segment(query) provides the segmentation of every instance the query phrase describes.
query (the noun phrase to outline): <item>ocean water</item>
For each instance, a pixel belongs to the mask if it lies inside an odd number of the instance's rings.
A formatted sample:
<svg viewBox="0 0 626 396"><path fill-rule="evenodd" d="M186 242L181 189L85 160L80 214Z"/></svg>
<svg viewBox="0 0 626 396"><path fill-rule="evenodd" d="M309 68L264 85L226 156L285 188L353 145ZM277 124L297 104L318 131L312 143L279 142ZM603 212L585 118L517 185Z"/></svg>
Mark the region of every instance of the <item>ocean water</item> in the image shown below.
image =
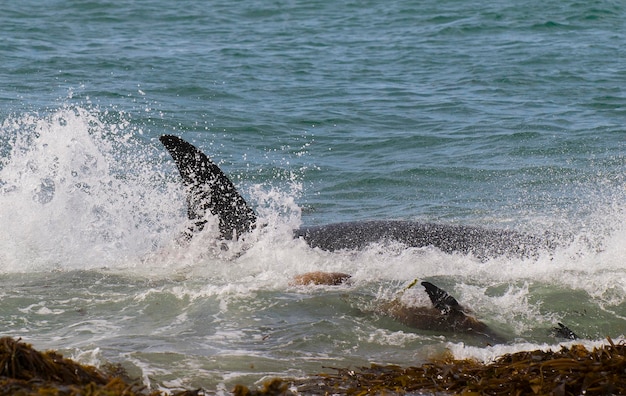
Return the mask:
<svg viewBox="0 0 626 396"><path fill-rule="evenodd" d="M56 349L87 364L120 363L150 387L162 389L199 388L224 394L236 383L254 385L274 375L295 377L327 371L327 367L355 367L372 363L418 364L449 349L456 356L488 360L504 353L539 348L558 348L562 341L548 334L557 321L568 324L589 346L623 338L626 324L626 158L626 65L621 46L626 40L626 5L619 1L489 2L443 0L374 2L287 1L207 2L126 1L16 1L5 5L0 16L0 276L0 334L21 338L40 349ZM297 226L367 219L400 219L501 228L559 236L561 244L556 250L524 258L496 257L487 259L391 244L373 245L361 251L323 252L289 236ZM224 251L212 227L183 247L174 241L185 227L185 196L173 163L157 139L162 134L176 134L194 143L222 166L267 226ZM375 312L378 305L396 296L415 278L440 285L511 341L490 347L466 335L414 330ZM337 287L297 287L289 284L294 275L316 270L352 273L352 284ZM405 294L416 304L429 305L423 289L416 287Z"/></svg>

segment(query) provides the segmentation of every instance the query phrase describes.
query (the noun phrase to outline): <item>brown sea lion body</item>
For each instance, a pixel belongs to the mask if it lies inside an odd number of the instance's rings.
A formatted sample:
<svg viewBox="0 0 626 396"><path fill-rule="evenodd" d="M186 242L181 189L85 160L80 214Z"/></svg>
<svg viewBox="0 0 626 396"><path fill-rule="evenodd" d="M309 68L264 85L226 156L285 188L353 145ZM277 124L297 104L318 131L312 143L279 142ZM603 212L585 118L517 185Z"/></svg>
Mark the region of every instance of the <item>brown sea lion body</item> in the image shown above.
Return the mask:
<svg viewBox="0 0 626 396"><path fill-rule="evenodd" d="M295 285L325 285L334 286L342 284L348 281L351 275L345 273L335 272L331 272L315 271L295 276L290 284Z"/></svg>
<svg viewBox="0 0 626 396"><path fill-rule="evenodd" d="M409 305L398 298L379 304L374 312L391 318L412 328L429 331L461 333L471 335L484 340L489 344L504 343L505 339L490 328L484 323L474 317L451 296L443 290L429 282L421 282L425 289L432 303L431 307ZM295 276L291 285L327 285L332 286L344 284L351 276L344 273L315 271Z"/></svg>

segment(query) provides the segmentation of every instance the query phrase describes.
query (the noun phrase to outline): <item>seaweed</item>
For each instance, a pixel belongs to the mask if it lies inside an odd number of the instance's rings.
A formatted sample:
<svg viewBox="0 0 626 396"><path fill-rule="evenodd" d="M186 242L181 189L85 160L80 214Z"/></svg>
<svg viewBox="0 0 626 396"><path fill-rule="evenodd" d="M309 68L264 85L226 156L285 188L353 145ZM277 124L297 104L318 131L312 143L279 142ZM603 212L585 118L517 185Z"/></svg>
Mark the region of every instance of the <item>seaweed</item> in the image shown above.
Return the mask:
<svg viewBox="0 0 626 396"><path fill-rule="evenodd" d="M239 384L232 390L235 396L254 396L308 394L358 395L379 394L407 394L524 395L589 395L626 394L626 344L623 340L617 344L607 337L608 344L590 350L578 344L555 351L527 351L504 355L487 364L469 359L455 359L449 353L422 365L409 367L374 364L356 369L342 368L331 368L330 372L299 379L275 378L266 382L260 389L252 389ZM105 365L103 370L74 362L53 351L39 352L27 344L9 337L0 338L0 395L111 396L160 396L166 394L160 391L151 391L128 378L121 365ZM199 390L188 390L173 394L177 396L193 396L207 393Z"/></svg>
<svg viewBox="0 0 626 396"><path fill-rule="evenodd" d="M275 396L273 395L290 396L295 394L289 390L287 382L281 379L276 378L271 380L267 381L263 384L263 388L259 390L251 390L247 387L242 385L236 385L233 391L234 396Z"/></svg>
<svg viewBox="0 0 626 396"><path fill-rule="evenodd" d="M132 382L120 366L111 365L105 366L109 372L99 370L92 366L78 364L54 351L40 352L36 350L30 345L8 337L1 337L0 342L0 395L39 395L72 396L76 395L103 396L160 396L164 394L157 391L150 392L136 382ZM185 391L176 395L185 396L197 395L199 391Z"/></svg>
<svg viewBox="0 0 626 396"><path fill-rule="evenodd" d="M302 394L338 394L353 395L423 393L481 395L591 395L626 394L626 346L623 342L616 344L607 337L609 344L589 351L583 345L574 345L555 352L538 350L504 355L489 364L484 364L474 360L457 360L448 355L417 367L403 367L395 365L373 365L356 369L334 368L332 374L319 374L310 378L296 380L274 379L260 391L250 391L241 387L235 389L235 395L254 395L289 394L288 387ZM280 390L275 393L268 393L272 390Z"/></svg>

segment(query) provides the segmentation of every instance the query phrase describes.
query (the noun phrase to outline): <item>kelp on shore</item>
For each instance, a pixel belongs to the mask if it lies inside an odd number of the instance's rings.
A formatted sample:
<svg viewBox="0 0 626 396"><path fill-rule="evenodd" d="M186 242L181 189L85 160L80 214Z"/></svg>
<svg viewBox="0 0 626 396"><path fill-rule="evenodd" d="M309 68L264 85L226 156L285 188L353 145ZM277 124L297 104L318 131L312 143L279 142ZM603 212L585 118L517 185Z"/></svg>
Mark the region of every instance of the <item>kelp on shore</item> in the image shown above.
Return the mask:
<svg viewBox="0 0 626 396"><path fill-rule="evenodd" d="M493 362L486 364L473 360L458 360L449 355L416 367L404 367L393 365L373 365L356 369L335 368L331 374L318 374L302 379L276 378L267 382L259 389L252 389L238 384L232 392L236 395L344 394L349 395L418 393L480 395L589 395L626 394L626 345L623 341L616 344L608 337L608 344L589 350L581 345L563 347L557 352L537 350L504 355ZM160 391L151 391L128 378L119 366L107 366L102 369L76 363L53 351L39 352L27 344L9 337L0 338L0 395L23 395L160 396L166 394ZM173 393L178 396L209 394L209 391L192 390Z"/></svg>
<svg viewBox="0 0 626 396"><path fill-rule="evenodd" d="M41 352L35 350L32 346L9 337L1 337L0 342L0 395L39 395L72 396L76 395L103 396L160 396L165 394L158 391L149 392L142 386L126 377L124 370L117 366L108 366L101 370L91 366L79 364L53 351ZM196 391L177 392L177 396L185 396L198 395Z"/></svg>
<svg viewBox="0 0 626 396"><path fill-rule="evenodd" d="M237 386L234 392L237 396L288 394L336 394L355 395L420 393L429 394L501 395L593 395L626 394L626 345L622 342L615 345L609 337L608 344L590 351L581 345L574 345L569 348L563 347L558 352L537 350L504 355L492 363L486 364L471 360L456 360L450 356L415 367L386 366L374 365L357 369L334 369L335 374L322 374L302 380L275 379L267 382L261 389L251 390L243 386Z"/></svg>

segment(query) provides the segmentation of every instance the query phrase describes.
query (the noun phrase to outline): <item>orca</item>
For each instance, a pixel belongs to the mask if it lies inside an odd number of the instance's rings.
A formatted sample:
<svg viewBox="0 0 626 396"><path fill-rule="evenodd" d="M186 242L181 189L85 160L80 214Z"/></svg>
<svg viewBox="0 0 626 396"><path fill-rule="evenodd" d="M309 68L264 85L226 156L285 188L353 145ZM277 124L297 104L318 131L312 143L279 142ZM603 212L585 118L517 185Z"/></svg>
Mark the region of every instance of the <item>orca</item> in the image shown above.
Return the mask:
<svg viewBox="0 0 626 396"><path fill-rule="evenodd" d="M425 281L421 283L429 297L432 307L408 305L401 298L403 293L414 286L419 281L416 279L399 293L394 299L383 302L367 312L381 315L392 319L414 329L445 333L466 334L489 345L500 344L507 342L506 337L493 330L489 326L472 315L470 311L459 304L457 300L448 293L430 282ZM338 286L350 283L351 275L339 272L332 272L314 271L295 276L290 283L291 286ZM581 338L563 323L557 322L558 327L553 327L550 331L550 335L556 339L577 340Z"/></svg>
<svg viewBox="0 0 626 396"><path fill-rule="evenodd" d="M578 340L580 337L565 325L559 322L557 323L558 327L553 327L551 333L554 337L558 338L562 338L568 340Z"/></svg>
<svg viewBox="0 0 626 396"><path fill-rule="evenodd" d="M430 282L425 281L420 283L425 289L432 304L430 307L407 305L398 297L391 301L381 304L376 311L410 327L417 329L438 332L449 332L465 334L484 341L489 345L505 343L506 339L469 313L469 311L459 304L457 300L446 292Z"/></svg>
<svg viewBox="0 0 626 396"><path fill-rule="evenodd" d="M408 247L435 247L446 253L460 253L471 254L482 259L495 256L506 255L521 257L533 255L541 250L555 248L552 239L505 229L491 229L471 226L439 224L399 220L368 220L370 221L347 222L316 226L306 226L293 231L294 238L301 238L311 247L328 251L361 249L372 243L393 241L402 243ZM201 151L187 141L172 135L163 135L159 139L171 155L179 172L186 190L187 212L191 225L185 234L187 239L203 229L207 221L208 212L218 217L221 237L228 240L236 239L253 230L257 224L257 217L253 209L249 206L223 171Z"/></svg>
<svg viewBox="0 0 626 396"><path fill-rule="evenodd" d="M235 239L255 228L256 222L256 215L236 189L230 180L213 161L191 144L175 136L165 135L159 139L171 155L179 171L186 191L187 211L188 218L192 223L187 236L191 237L196 233L202 231L207 221L207 209L213 215L218 217L221 237L228 240Z"/></svg>
<svg viewBox="0 0 626 396"><path fill-rule="evenodd" d="M469 335L490 345L504 343L506 339L470 314L469 310L460 305L456 299L437 286L427 281L421 282L432 303L431 307L410 305L402 301L401 297L405 291L413 287L417 283L416 279L393 299L379 304L369 312L392 318L392 319L414 329L430 331L440 333L452 333ZM295 276L291 283L292 286L305 286L314 285L337 286L349 282L350 275L346 273L314 271ZM566 327L559 323L565 330L561 330L560 335L565 331L573 332Z"/></svg>

